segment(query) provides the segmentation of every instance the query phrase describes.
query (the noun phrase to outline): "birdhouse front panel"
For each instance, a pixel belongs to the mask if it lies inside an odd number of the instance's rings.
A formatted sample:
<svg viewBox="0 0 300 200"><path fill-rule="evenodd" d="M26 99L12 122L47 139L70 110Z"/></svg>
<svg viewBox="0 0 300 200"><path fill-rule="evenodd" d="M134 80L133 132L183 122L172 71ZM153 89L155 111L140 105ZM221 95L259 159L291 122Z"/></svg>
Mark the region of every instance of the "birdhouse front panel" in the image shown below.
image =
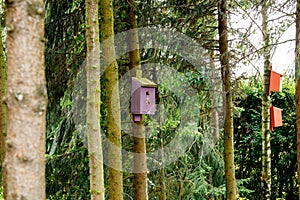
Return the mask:
<svg viewBox="0 0 300 200"><path fill-rule="evenodd" d="M142 87L140 91L141 100L140 101L140 108L141 114L155 114L155 92L156 88L154 88Z"/></svg>
<svg viewBox="0 0 300 200"><path fill-rule="evenodd" d="M278 127L282 126L282 110L279 108L272 106L270 108L270 128L271 132L274 128L274 127Z"/></svg>
<svg viewBox="0 0 300 200"><path fill-rule="evenodd" d="M147 79L143 78L139 78L133 77L132 80L131 101L131 110L132 114L155 114L155 98L156 84Z"/></svg>
<svg viewBox="0 0 300 200"><path fill-rule="evenodd" d="M269 90L269 94L271 94L271 92L281 92L282 86L282 74L280 74L272 70L270 72L270 77Z"/></svg>

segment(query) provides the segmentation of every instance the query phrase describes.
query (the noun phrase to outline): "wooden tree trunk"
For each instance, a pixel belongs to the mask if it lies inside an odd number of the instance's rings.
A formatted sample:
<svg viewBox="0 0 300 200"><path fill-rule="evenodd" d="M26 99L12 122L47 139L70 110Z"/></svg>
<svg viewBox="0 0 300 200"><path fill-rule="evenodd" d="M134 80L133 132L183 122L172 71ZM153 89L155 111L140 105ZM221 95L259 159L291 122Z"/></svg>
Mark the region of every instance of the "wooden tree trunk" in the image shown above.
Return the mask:
<svg viewBox="0 0 300 200"><path fill-rule="evenodd" d="M167 200L166 192L165 175L165 169L163 166L160 170L159 174L160 174L159 180L160 190L160 195L159 199L162 200ZM164 160L164 150L163 152L164 147L163 143L164 139L162 131L160 131L159 136L160 144L159 142L159 147L161 150L161 161L163 164Z"/></svg>
<svg viewBox="0 0 300 200"><path fill-rule="evenodd" d="M298 178L297 176L298 182L298 199L300 199L300 175L299 177L300 171L300 0L297 0L296 22L296 46L295 55L296 57L295 62L295 69L296 89L296 95L295 99L296 103L296 115L297 139L297 166Z"/></svg>
<svg viewBox="0 0 300 200"><path fill-rule="evenodd" d="M143 118L141 121L136 123L133 129L134 138L133 136L134 144L134 153L136 154L134 158L134 173L135 171L133 183L134 187L134 199L137 200L146 200L148 199L147 188L147 174L146 169L147 171L146 158L146 153L145 132L145 128Z"/></svg>
<svg viewBox="0 0 300 200"><path fill-rule="evenodd" d="M107 136L109 140L108 149L109 175L109 198L112 200L123 200L123 175L121 170L122 168L122 155L121 148L122 150L121 139L121 125L119 89L118 76L118 67L115 56L114 42L113 38L114 34L113 0L101 0L102 20L101 24L102 32L102 41L103 57L103 64L105 68L105 86L106 94L107 116Z"/></svg>
<svg viewBox="0 0 300 200"><path fill-rule="evenodd" d="M236 200L236 183L235 174L234 155L233 132L233 124L232 101L231 80L231 76L229 60L228 42L227 21L227 9L226 0L218 0L218 18L219 26L218 24L219 34L219 46L221 67L223 84L224 85L225 99L224 97L225 107L224 138L224 156L225 166L226 188L226 200Z"/></svg>
<svg viewBox="0 0 300 200"><path fill-rule="evenodd" d="M134 187L134 200L144 200L148 199L147 188L147 169L146 154L145 131L144 122L142 118L141 121L134 124L133 129L134 151L135 155L134 160L134 173L135 171L133 183ZM131 29L132 29L127 38L129 48L134 50L129 53L131 76L136 76L136 70L141 70L140 60L139 43L138 37L137 24L135 12L135 4L134 0L128 0L127 20Z"/></svg>
<svg viewBox="0 0 300 200"><path fill-rule="evenodd" d="M209 94L211 98L212 104L212 108L210 112L210 122L212 130L211 132L214 146L215 145L217 145L219 140L219 114L217 110L219 105L218 105L220 93L219 94L215 91L218 91L220 85L216 80L212 87L212 91ZM218 75L216 74L219 73L215 66L214 61L214 52L212 49L210 52L210 64L211 78L212 76L215 80ZM209 179L210 189L213 190L214 188L214 183L213 179L214 171L212 170L210 170L209 175ZM207 155L208 159L208 165L211 166L211 153L210 153ZM214 200L215 199L214 197L210 197L210 200Z"/></svg>
<svg viewBox="0 0 300 200"><path fill-rule="evenodd" d="M269 109L270 107L269 86L270 64L270 51L269 42L270 44L268 25L268 11L269 1L264 1L262 8L262 23L263 39L264 47L263 51L264 61L264 73L263 77L262 98L262 175L261 179L262 195L262 199L270 200L271 192L271 154L270 131L270 113Z"/></svg>
<svg viewBox="0 0 300 200"><path fill-rule="evenodd" d="M5 61L4 51L3 46L2 38L1 36L0 43L0 120L0 170L0 185L2 184L4 187L4 191L6 191L5 186L5 171L3 166L3 162L5 157L5 143L7 132L7 109L6 105L4 101L6 94L6 84L7 78L6 73L7 73ZM2 34L2 27L0 24L0 34Z"/></svg>
<svg viewBox="0 0 300 200"><path fill-rule="evenodd" d="M90 182L90 191L92 200L104 200L105 198L104 184L103 165L102 142L101 138L100 119L100 52L99 32L98 11L98 0L85 0L86 10L86 31L87 53L87 63L86 67L87 79L87 105L86 116L88 144L89 158Z"/></svg>
<svg viewBox="0 0 300 200"><path fill-rule="evenodd" d="M12 200L20 199L41 200L46 199L45 194L45 128L46 123L45 118L47 103L47 94L44 67L44 0L29 0L25 1L6 1L7 53L8 70L7 83L7 97L8 121L6 147L5 166L7 182L6 187L6 200Z"/></svg>
<svg viewBox="0 0 300 200"><path fill-rule="evenodd" d="M219 115L218 111L219 101L219 95L217 91L219 90L220 86L220 85L217 80L214 84L212 87L213 87L212 90L209 95L210 95L212 103L212 109L210 114L211 116L211 121L212 135L214 143L215 144L217 144L219 140ZM214 61L214 52L215 51L211 50L210 55L210 64L211 76L215 79L217 79L217 75L218 71L215 66Z"/></svg>

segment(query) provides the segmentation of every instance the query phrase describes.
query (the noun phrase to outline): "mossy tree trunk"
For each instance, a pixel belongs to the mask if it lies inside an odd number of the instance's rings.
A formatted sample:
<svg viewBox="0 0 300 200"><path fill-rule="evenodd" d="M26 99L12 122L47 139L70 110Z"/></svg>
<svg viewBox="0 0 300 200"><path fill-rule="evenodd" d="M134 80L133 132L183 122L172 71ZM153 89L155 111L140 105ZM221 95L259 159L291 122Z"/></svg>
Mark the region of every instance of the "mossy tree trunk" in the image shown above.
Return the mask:
<svg viewBox="0 0 300 200"><path fill-rule="evenodd" d="M297 176L298 182L298 199L300 199L300 175L299 177L300 171L300 0L297 0L296 22L296 41L295 58L296 56L295 63L295 69L296 89L296 99L295 97L296 105L296 113L297 139L297 166L298 178Z"/></svg>
<svg viewBox="0 0 300 200"><path fill-rule="evenodd" d="M224 98L225 108L224 137L224 155L225 167L226 189L226 200L235 200L237 191L236 190L235 166L234 163L234 155L233 132L233 115L232 111L233 107L232 102L231 77L231 73L229 59L228 42L227 19L227 4L226 0L218 0L218 15L219 45L220 57L222 78L223 82L225 96Z"/></svg>
<svg viewBox="0 0 300 200"><path fill-rule="evenodd" d="M2 36L0 39L0 120L0 170L0 184L1 184L5 187L5 172L3 167L3 163L5 156L5 141L7 133L7 108L5 102L4 102L6 94L6 85L7 77L6 72L7 74L5 59L4 51L3 47ZM0 37L2 34L2 27L0 24ZM5 188L4 191L6 191Z"/></svg>
<svg viewBox="0 0 300 200"><path fill-rule="evenodd" d="M144 200L148 199L147 188L147 172L146 151L145 132L145 128L143 118L140 121L134 124L133 129L134 151L135 155L134 160L134 173L135 171L133 183L134 187L134 200ZM136 6L134 0L128 0L127 20L129 24L131 31L129 32L127 40L129 49L133 49L129 53L131 76L137 76L137 70L141 70L141 64L139 48L138 32L137 27L137 23L135 11Z"/></svg>
<svg viewBox="0 0 300 200"><path fill-rule="evenodd" d="M92 200L104 200L105 198L104 184L103 163L102 145L100 123L100 51L99 32L98 9L98 0L85 0L86 10L86 31L87 53L87 63L86 67L87 79L87 106L86 115L88 144L89 158L90 182L90 191Z"/></svg>
<svg viewBox="0 0 300 200"><path fill-rule="evenodd" d="M114 34L114 27L113 4L113 0L101 0L100 3L102 15L101 28L102 39L103 59L103 65L105 69L105 86L106 94L107 116L107 136L109 141L108 146L109 177L109 198L112 200L123 200L123 184L122 163L122 159L121 130L120 101L119 94L118 71L118 65L116 61L115 55Z"/></svg>
<svg viewBox="0 0 300 200"><path fill-rule="evenodd" d="M7 128L6 153L4 165L6 172L6 200L22 199L39 200L46 199L45 192L45 142L46 122L45 118L47 103L47 95L44 66L44 0L28 0L26 1L6 1L7 53L7 62L8 66L7 81L7 97L8 121Z"/></svg>
<svg viewBox="0 0 300 200"><path fill-rule="evenodd" d="M271 136L270 127L270 113L269 109L270 107L269 86L270 64L270 38L268 26L268 14L269 0L263 2L262 7L262 26L263 42L264 72L263 76L262 97L262 175L261 179L262 195L262 199L269 200L271 195L271 144L270 139L271 141L270 134Z"/></svg>

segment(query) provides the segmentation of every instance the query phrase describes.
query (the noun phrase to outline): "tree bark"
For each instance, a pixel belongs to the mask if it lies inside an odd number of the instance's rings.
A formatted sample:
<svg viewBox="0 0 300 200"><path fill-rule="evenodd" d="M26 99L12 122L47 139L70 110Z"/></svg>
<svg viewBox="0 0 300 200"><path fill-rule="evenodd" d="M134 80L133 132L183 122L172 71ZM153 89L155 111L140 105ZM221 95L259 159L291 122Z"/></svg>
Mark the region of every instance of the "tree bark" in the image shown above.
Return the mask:
<svg viewBox="0 0 300 200"><path fill-rule="evenodd" d="M109 176L109 198L112 200L123 200L123 175L121 170L122 168L122 155L121 148L122 150L121 139L121 125L119 89L118 76L118 67L115 56L114 37L114 28L113 5L113 0L101 0L102 20L101 24L102 30L102 38L103 50L103 63L105 68L105 86L106 94L107 116L107 136L109 141L108 148Z"/></svg>
<svg viewBox="0 0 300 200"><path fill-rule="evenodd" d="M226 200L235 200L237 191L236 190L235 168L234 161L234 155L233 132L233 124L232 101L231 80L231 76L229 60L228 42L227 19L227 5L226 0L218 0L218 18L219 26L218 24L219 36L219 48L220 54L221 70L225 96L224 98L225 106L224 139L224 156L225 166L226 188Z"/></svg>
<svg viewBox="0 0 300 200"><path fill-rule="evenodd" d="M270 43L268 25L268 13L269 1L264 1L262 7L262 22L263 40L264 46L263 50L264 62L264 69L262 95L262 175L261 179L262 195L262 199L269 200L271 195L271 152L270 133L271 135L270 128L270 110L269 112L270 107L269 86L270 64L270 49L269 45Z"/></svg>
<svg viewBox="0 0 300 200"><path fill-rule="evenodd" d="M8 74L7 77L7 100L8 118L6 148L6 154L4 163L6 172L6 196L7 200L23 199L38 200L46 199L45 194L45 128L46 123L45 118L47 103L47 94L44 67L44 4L43 0L29 0L27 1L6 1L7 53Z"/></svg>
<svg viewBox="0 0 300 200"><path fill-rule="evenodd" d="M139 43L137 26L137 22L135 12L135 0L128 0L127 20L129 24L129 28L132 30L128 33L127 40L127 41L129 49L133 49L133 50L129 52L129 58L131 74L132 77L136 76L136 70L141 70L140 54L139 49Z"/></svg>
<svg viewBox="0 0 300 200"><path fill-rule="evenodd" d="M0 43L0 120L0 170L0 185L3 185L4 189L4 191L6 191L5 186L5 171L3 166L3 162L5 157L5 143L7 132L7 108L4 100L5 100L7 85L6 83L7 79L7 73L5 59L3 45L2 38L1 36ZM2 34L2 25L0 25L0 34Z"/></svg>
<svg viewBox="0 0 300 200"><path fill-rule="evenodd" d="M148 199L147 188L147 172L146 153L145 132L145 128L143 119L139 122L135 123L133 130L134 138L133 136L134 144L134 151L135 155L134 160L134 173L135 171L133 183L134 187L134 199L137 200L144 200Z"/></svg>
<svg viewBox="0 0 300 200"><path fill-rule="evenodd" d="M166 195L166 191L165 176L165 169L163 166L160 170L159 174L160 174L159 180L160 190L160 198L158 199L162 200L166 200L167 199ZM159 141L160 139L159 146L160 150L161 148L161 163L164 163L164 150L163 152L164 147L163 142L164 140L162 131L160 131L159 136Z"/></svg>
<svg viewBox="0 0 300 200"><path fill-rule="evenodd" d="M300 171L300 0L297 0L296 22L296 41L295 58L296 56L295 63L295 70L296 90L296 95L295 99L296 103L296 119L297 141L297 166L298 178L297 176L298 184L298 199L300 200L300 175L299 177Z"/></svg>
<svg viewBox="0 0 300 200"><path fill-rule="evenodd" d="M134 163L134 173L135 171L133 183L134 187L134 200L144 200L148 199L147 188L147 171L146 152L145 131L144 122L142 118L141 121L134 124L133 128L134 154L135 152ZM140 59L139 44L137 26L137 22L135 12L135 0L128 0L127 20L129 24L131 30L127 37L128 47L134 50L129 52L129 58L130 62L129 64L131 72L131 76L136 76L137 70L141 70Z"/></svg>
<svg viewBox="0 0 300 200"><path fill-rule="evenodd" d="M215 80L212 90L209 95L211 96L212 105L212 109L210 115L211 115L211 119L212 135L214 144L217 144L219 140L219 115L218 111L219 101L219 94L215 91L218 91L220 87L219 82ZM217 79L218 75L217 77L218 70L217 72L214 62L214 50L210 51L210 64L211 70L210 68L211 74L211 76L214 78L212 79Z"/></svg>
<svg viewBox="0 0 300 200"><path fill-rule="evenodd" d="M86 112L87 121L86 119L88 143L89 157L90 185L91 200L104 200L105 198L104 182L103 165L102 142L101 138L100 119L100 95L101 91L100 86L100 50L99 33L98 10L98 0L85 0L86 10L86 31L87 53L87 63L86 67L87 79L87 114Z"/></svg>
<svg viewBox="0 0 300 200"><path fill-rule="evenodd" d="M215 91L218 91L219 87L219 83L220 82L216 81L215 82L212 87L213 87L211 92L209 94L211 98L212 104L212 109L210 112L210 122L212 130L211 132L212 136L213 144L217 146L219 139L219 115L218 111L219 101L219 94ZM213 79L217 79L218 75L217 76L218 71L215 66L214 61L214 52L212 49L210 52L210 65L211 77L213 77ZM214 172L213 170L210 170L209 175L209 179L210 189L213 190L214 186L213 176ZM208 165L211 166L211 153L208 153L207 158L208 156ZM214 196L210 197L210 200L215 200Z"/></svg>

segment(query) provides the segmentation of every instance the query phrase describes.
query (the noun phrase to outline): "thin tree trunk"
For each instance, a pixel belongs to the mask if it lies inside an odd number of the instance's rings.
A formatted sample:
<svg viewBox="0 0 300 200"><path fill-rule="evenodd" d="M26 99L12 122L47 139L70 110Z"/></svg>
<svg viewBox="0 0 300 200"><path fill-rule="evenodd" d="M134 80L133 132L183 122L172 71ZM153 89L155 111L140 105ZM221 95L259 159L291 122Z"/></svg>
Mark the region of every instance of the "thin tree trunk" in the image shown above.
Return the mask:
<svg viewBox="0 0 300 200"><path fill-rule="evenodd" d="M163 167L161 167L159 174L160 175L159 179L160 193L159 199L162 200L166 200L167 198L167 191L165 181L165 168ZM164 155L164 136L162 132L163 131L160 131L158 136L159 140L159 148L161 152L161 158L160 162L163 163L164 163ZM152 73L153 77L152 78L154 82L157 82L157 71L156 67L154 67ZM162 120L163 122L163 117L162 113L163 113L161 110L159 119L157 124L161 124ZM150 0L147 0L148 5L152 4ZM156 41L152 40L153 43L156 43L154 42ZM149 18L149 21L151 21L151 18ZM154 60L154 63L156 63L156 60ZM159 99L159 94L157 94L158 96ZM155 59L157 56L156 54Z"/></svg>
<svg viewBox="0 0 300 200"><path fill-rule="evenodd" d="M43 0L29 0L27 1L6 1L7 53L8 70L7 83L7 97L8 119L5 162L6 178L6 196L7 200L23 199L38 200L46 199L45 194L45 136L46 122L45 118L47 103L47 94L44 67L44 4Z"/></svg>
<svg viewBox="0 0 300 200"><path fill-rule="evenodd" d="M218 96L219 96L216 91L218 90L219 84L216 80L215 83L214 82L212 90L209 94L211 98L212 104L212 108L210 114L210 121L212 130L211 132L213 141L213 145L217 145L219 140L219 115L217 110L219 99L218 101ZM213 77L213 79L216 79L218 71L216 70L214 62L214 52L212 49L210 52L210 65L211 77ZM209 180L210 188L212 191L214 187L213 174L213 170L210 170L209 175ZM206 156L208 156L208 165L211 166L211 153L210 153ZM215 199L212 195L212 197L210 197L210 200L214 200Z"/></svg>
<svg viewBox="0 0 300 200"><path fill-rule="evenodd" d="M144 200L148 199L147 188L147 174L146 169L147 171L146 160L146 153L145 132L145 128L143 119L139 122L135 123L133 130L134 138L133 136L134 144L134 151L135 155L134 160L134 173L135 171L133 183L134 185L134 199L137 200Z"/></svg>
<svg viewBox="0 0 300 200"><path fill-rule="evenodd" d="M262 24L263 38L264 48L263 52L264 60L264 69L262 95L262 175L261 179L262 195L262 199L270 200L271 192L271 154L270 131L270 113L269 109L270 107L269 86L270 64L270 51L269 42L270 44L268 25L268 11L269 1L264 1L262 8Z"/></svg>
<svg viewBox="0 0 300 200"><path fill-rule="evenodd" d="M6 94L6 83L7 79L6 72L7 74L5 59L3 46L2 37L0 39L0 120L0 170L0 185L3 185L4 189L4 191L6 191L5 186L5 171L3 166L3 162L5 158L5 143L7 132L7 109L6 105L4 101ZM2 25L0 25L0 34L2 34Z"/></svg>
<svg viewBox="0 0 300 200"><path fill-rule="evenodd" d="M86 10L86 31L87 53L87 63L86 67L87 79L87 105L86 116L88 144L89 156L90 186L91 200L104 200L105 198L104 184L103 165L102 142L101 138L100 119L100 52L99 32L98 11L98 0L85 0Z"/></svg>
<svg viewBox="0 0 300 200"><path fill-rule="evenodd" d="M145 131L144 122L142 117L141 121L134 124L133 129L134 153L135 153L134 162L134 173L135 171L133 183L134 187L134 194L135 200L144 200L148 199L147 188L147 171L146 154ZM140 61L139 42L138 37L137 24L135 12L135 4L134 0L128 0L127 20L132 30L129 32L127 40L129 49L135 49L129 53L131 76L136 76L136 71L141 69Z"/></svg>
<svg viewBox="0 0 300 200"><path fill-rule="evenodd" d="M212 135L214 144L217 144L219 140L219 115L217 109L219 108L217 108L219 104L219 96L217 92L219 85L218 81L215 81L215 84L213 85L212 92L210 92L211 99L212 103L211 118ZM213 79L217 79L217 73L218 73L215 67L214 60L214 52L213 49L210 53L210 63L211 71Z"/></svg>
<svg viewBox="0 0 300 200"><path fill-rule="evenodd" d="M132 77L136 76L136 72L137 70L141 70L140 57L139 47L139 43L137 27L137 22L135 12L135 0L128 0L127 20L129 24L129 28L132 29L128 34L127 39L127 41L129 49L133 49L133 50L129 52L130 65L131 75Z"/></svg>
<svg viewBox="0 0 300 200"><path fill-rule="evenodd" d="M295 97L296 105L296 114L297 140L297 166L298 178L297 176L298 184L298 199L300 200L300 153L300 0L297 0L297 4L296 21L296 45L295 54L296 58L295 67L296 90L296 99Z"/></svg>
<svg viewBox="0 0 300 200"><path fill-rule="evenodd" d="M237 191L236 190L235 168L234 161L234 155L233 132L233 126L232 101L231 80L231 76L229 60L228 42L227 21L227 5L226 0L218 0L218 15L219 27L218 25L219 33L219 46L221 67L223 84L224 85L225 99L224 97L225 107L224 138L224 156L225 166L226 188L226 200L235 200Z"/></svg>
<svg viewBox="0 0 300 200"><path fill-rule="evenodd" d="M162 200L166 200L167 199L166 194L165 176L165 169L163 166L160 170L159 185L160 183L160 198L158 199ZM160 131L159 136L159 141L160 139L159 146L160 150L161 148L161 163L164 163L164 153L163 148L164 150L163 140L163 136L162 131Z"/></svg>
<svg viewBox="0 0 300 200"><path fill-rule="evenodd" d="M105 86L106 94L107 116L107 135L109 140L108 149L109 173L109 198L112 200L123 200L123 188L122 165L122 155L121 148L122 150L121 139L121 133L120 126L121 128L120 103L119 93L118 72L118 67L115 56L114 42L113 38L114 34L113 0L101 0L102 19L101 24L102 32L101 30L102 36L103 46L103 55L105 71Z"/></svg>

